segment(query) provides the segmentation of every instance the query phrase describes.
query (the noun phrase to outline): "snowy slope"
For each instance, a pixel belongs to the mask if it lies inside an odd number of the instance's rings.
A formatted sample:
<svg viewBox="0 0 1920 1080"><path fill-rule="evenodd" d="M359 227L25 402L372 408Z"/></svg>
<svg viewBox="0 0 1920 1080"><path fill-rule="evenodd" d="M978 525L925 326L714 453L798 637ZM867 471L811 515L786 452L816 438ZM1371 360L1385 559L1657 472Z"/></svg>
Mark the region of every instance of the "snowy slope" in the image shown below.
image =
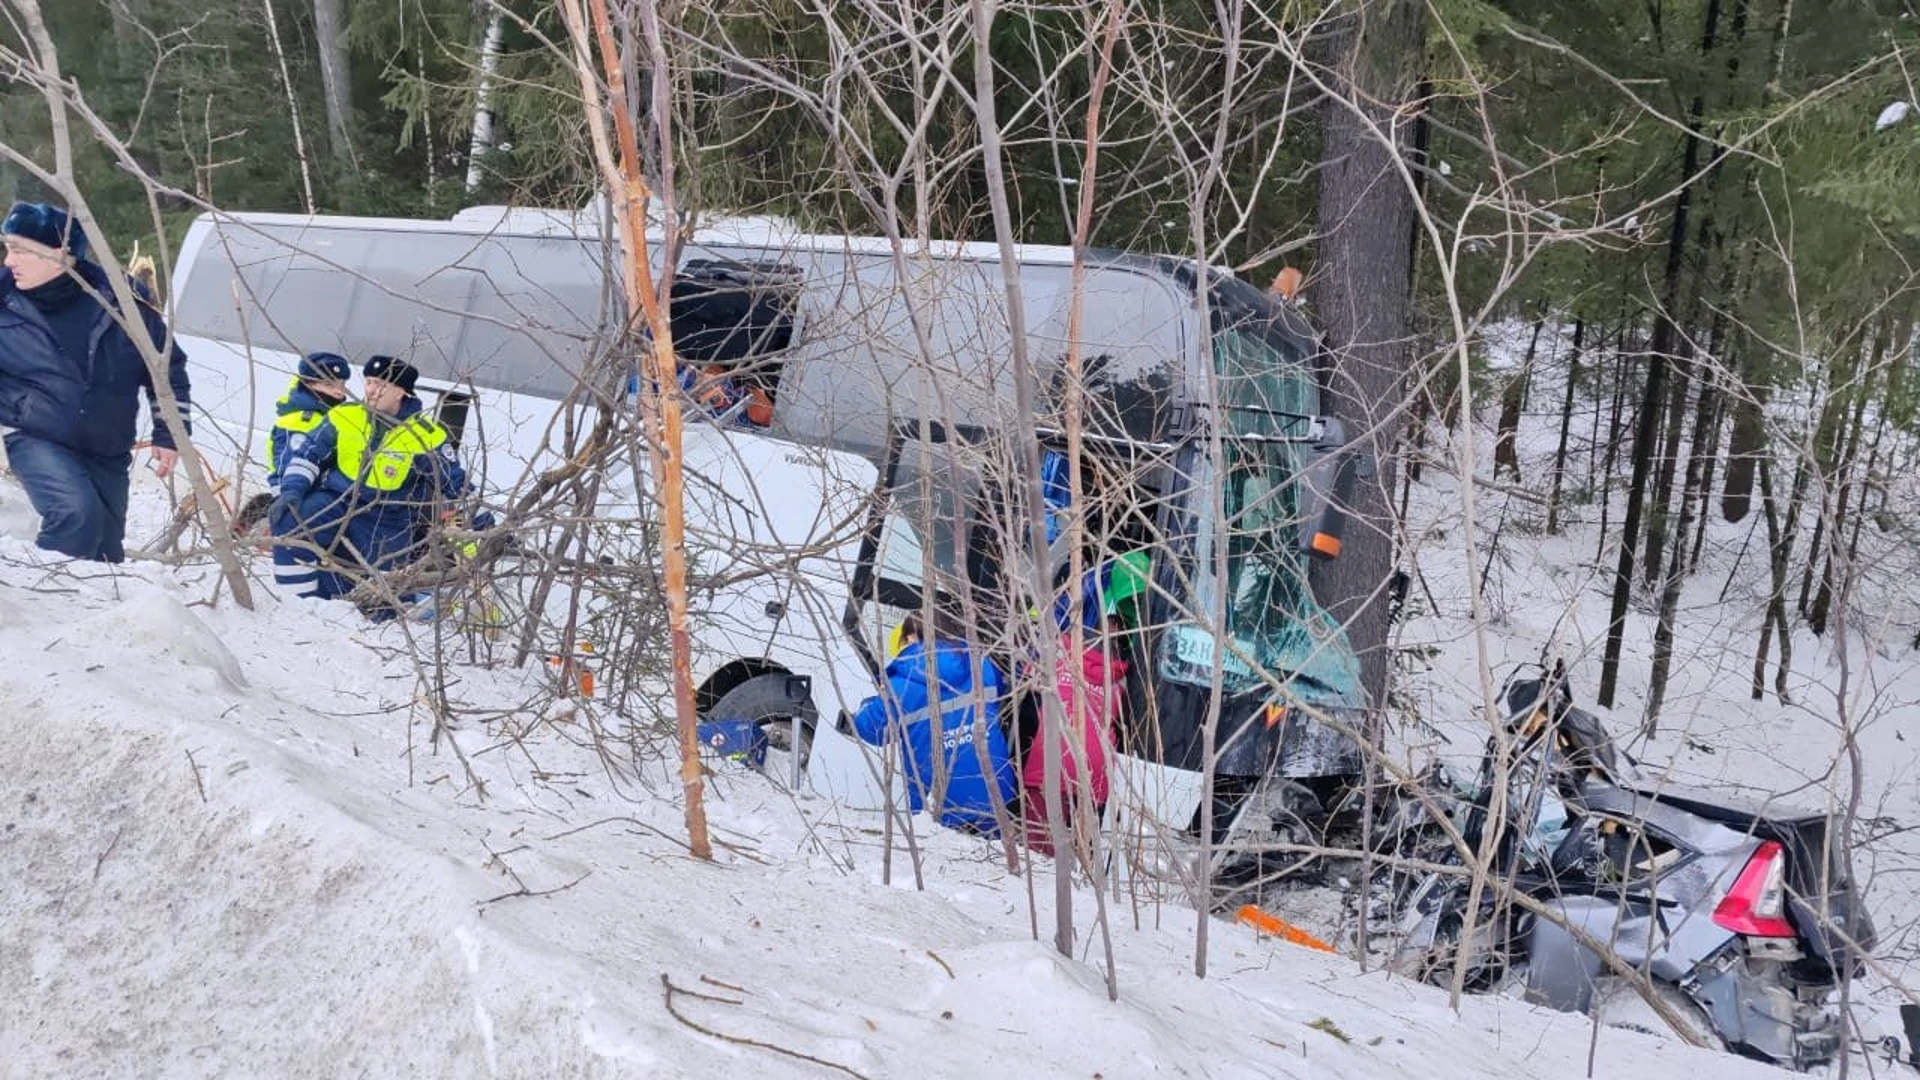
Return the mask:
<svg viewBox="0 0 1920 1080"><path fill-rule="evenodd" d="M916 890L900 850L886 885L878 820L783 796L753 774L722 774L710 794L718 858L705 865L686 856L672 782L655 768L627 780L598 751L624 761L623 720L586 714L540 719L512 710L537 690L535 674L454 669L456 699L508 712L506 723L463 719L436 748L405 626L370 627L345 607L265 598L254 613L218 598L207 567L114 569L49 559L33 549L19 488L8 478L0 492L0 926L0 1077L501 1076L1405 1077L1582 1076L1613 1076L1751 1077L1765 1071L1749 1062L1499 999L1468 999L1456 1016L1440 993L1215 921L1209 977L1192 975L1193 912L1121 897L1112 905L1120 1000L1105 995L1092 896L1079 893L1080 952L1064 961L1033 934L1028 895L1050 929L1050 880L1009 873L994 847L924 826L926 889ZM161 487L145 474L136 482L137 513L150 524L164 509Z"/></svg>

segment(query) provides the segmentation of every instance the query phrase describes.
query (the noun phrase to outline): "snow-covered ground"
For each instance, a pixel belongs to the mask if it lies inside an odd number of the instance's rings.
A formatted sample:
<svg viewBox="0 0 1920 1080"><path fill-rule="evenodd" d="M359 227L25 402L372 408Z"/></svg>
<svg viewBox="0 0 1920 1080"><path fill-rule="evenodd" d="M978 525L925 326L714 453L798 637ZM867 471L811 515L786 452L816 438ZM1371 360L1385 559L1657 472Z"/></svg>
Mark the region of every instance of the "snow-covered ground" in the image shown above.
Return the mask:
<svg viewBox="0 0 1920 1080"><path fill-rule="evenodd" d="M750 1076L1405 1077L1573 1076L1748 1078L1767 1072L1755 1063L1499 998L1467 998L1455 1014L1442 992L1213 921L1207 977L1194 976L1194 911L1122 893L1109 901L1119 1000L1107 998L1094 896L1079 890L1075 958L1053 952L1050 862L1034 877L1008 871L998 847L922 824L924 889L896 840L890 870L879 819L784 794L759 776L722 765L708 791L716 860L688 857L674 779L657 763L631 773L625 721L592 710L531 712L521 703L544 699L545 671L449 670L452 700L505 720L458 716L438 740L411 624L369 625L348 607L260 595L257 611L236 608L207 567L137 562L118 569L52 559L32 548L33 516L10 477L0 484L0 1076ZM1745 699L1755 607L1714 597L1745 527L1715 526L1708 566L1688 593L1682 657L1661 738L1635 752L1695 779L1811 798L1839 746L1821 690L1837 683L1836 654L1809 638L1796 642L1797 706ZM1606 592L1590 523L1552 540L1516 525L1502 534L1488 628L1496 663L1535 658L1550 637L1563 643L1584 689L1595 679ZM1415 498L1424 579L1405 641L1432 646L1432 661L1409 682L1427 720L1474 748L1475 640L1467 624L1457 485L1435 477ZM1910 826L1916 817L1915 752L1897 721L1920 688L1909 654L1860 642L1852 656L1870 671L1878 720L1861 732L1871 812ZM1887 978L1906 974L1920 907L1905 888L1915 845L1899 832L1865 849L1861 863L1884 940L1875 1003L1890 1008ZM1637 718L1651 620L1636 617L1626 701L1608 720L1623 735ZM137 470L133 543L153 534L167 505L164 486Z"/></svg>

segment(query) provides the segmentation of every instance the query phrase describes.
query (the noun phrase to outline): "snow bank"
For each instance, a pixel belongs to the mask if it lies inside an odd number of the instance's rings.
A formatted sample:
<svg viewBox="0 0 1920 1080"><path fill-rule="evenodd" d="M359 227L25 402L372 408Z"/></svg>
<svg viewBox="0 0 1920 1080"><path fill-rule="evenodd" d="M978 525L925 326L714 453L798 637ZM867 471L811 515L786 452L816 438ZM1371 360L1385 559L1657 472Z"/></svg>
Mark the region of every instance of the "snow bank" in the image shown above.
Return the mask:
<svg viewBox="0 0 1920 1080"><path fill-rule="evenodd" d="M264 599L257 613L218 603L206 567L112 569L45 559L16 534L0 545L0 919L0 1076L737 1076L1463 1077L1586 1075L1588 1023L1507 1000L1470 999L1456 1016L1438 990L1359 971L1347 960L1258 939L1239 926L1215 922L1208 978L1193 976L1194 912L1124 896L1111 900L1119 1001L1105 993L1092 895L1078 893L1079 953L1067 960L1033 937L1026 880L1007 871L997 848L936 829L924 834L926 889L916 891L902 850L886 883L877 821L781 794L755 774L722 773L710 791L717 860L703 864L686 856L674 785L655 768L622 778L577 723L514 722L532 733L516 742L467 719L436 743L403 625L372 628L343 606ZM1600 1031L1594 1076L1752 1077L1757 1066L1648 1035ZM451 680L461 703L505 709L532 696L534 674L456 669ZM1036 882L1042 935L1050 938L1049 879Z"/></svg>

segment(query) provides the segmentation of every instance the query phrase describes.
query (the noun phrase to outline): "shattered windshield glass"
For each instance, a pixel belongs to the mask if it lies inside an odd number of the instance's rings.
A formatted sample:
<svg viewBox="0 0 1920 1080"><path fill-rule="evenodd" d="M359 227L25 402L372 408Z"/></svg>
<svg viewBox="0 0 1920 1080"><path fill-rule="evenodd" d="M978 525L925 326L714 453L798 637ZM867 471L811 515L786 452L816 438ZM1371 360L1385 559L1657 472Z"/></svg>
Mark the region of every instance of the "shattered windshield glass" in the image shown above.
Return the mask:
<svg viewBox="0 0 1920 1080"><path fill-rule="evenodd" d="M1307 568L1295 542L1298 526L1294 479L1297 469L1293 444L1239 439L1223 443L1224 476L1202 447L1191 472L1195 499L1192 589L1187 610L1192 616L1173 625L1162 641L1160 662L1164 678L1201 686L1210 685L1215 662L1221 666L1223 690L1230 695L1252 689L1263 681L1255 666L1281 677L1296 676L1292 692L1306 704L1349 707L1360 703L1359 668L1343 631L1313 597L1307 585ZM1225 631L1233 646L1220 651L1209 627L1225 595ZM1224 530L1206 504L1213 483L1222 484ZM1225 543L1225 577L1216 574L1221 544Z"/></svg>
<svg viewBox="0 0 1920 1080"><path fill-rule="evenodd" d="M1298 480L1306 459L1311 418L1320 411L1319 393L1305 358L1243 283L1232 282L1253 296L1216 290L1215 372L1222 424L1219 459L1205 443L1191 448L1189 507L1192 540L1191 597L1160 645L1161 674L1169 680L1207 686L1217 662L1226 694L1248 691L1263 682L1257 666L1283 679L1294 676L1293 694L1308 705L1351 706L1362 703L1357 661L1343 631L1311 594L1299 541L1301 519ZM1209 627L1223 600L1229 648L1221 649ZM1222 544L1225 557L1225 577L1217 573ZM1212 494L1217 488L1223 496L1217 509Z"/></svg>

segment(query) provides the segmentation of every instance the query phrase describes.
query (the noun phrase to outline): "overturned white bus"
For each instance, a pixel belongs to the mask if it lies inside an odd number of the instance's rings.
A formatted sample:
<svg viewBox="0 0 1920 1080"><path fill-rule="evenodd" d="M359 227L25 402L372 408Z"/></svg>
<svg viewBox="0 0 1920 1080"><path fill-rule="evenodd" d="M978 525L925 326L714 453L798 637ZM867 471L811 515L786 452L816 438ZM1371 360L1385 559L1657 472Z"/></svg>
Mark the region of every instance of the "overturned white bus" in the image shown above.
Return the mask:
<svg viewBox="0 0 1920 1080"><path fill-rule="evenodd" d="M1147 583L1126 610L1123 647L1133 656L1120 750L1155 786L1153 815L1179 829L1195 824L1206 724L1217 716L1213 767L1225 791L1243 795L1273 777L1304 793L1360 773L1359 749L1325 719L1357 725L1364 702L1351 648L1307 588L1306 558L1338 552L1338 491L1352 473L1335 424L1322 418L1312 331L1278 300L1230 275L1178 259L1097 252L1085 266L1077 335L1068 331L1074 294L1071 248L1020 246L1015 266L1040 415L1017 415L1006 268L996 246L944 242L899 251L882 239L800 234L773 222L728 220L694 232L678 251L670 305L676 351L685 362L770 404L763 426L744 426L736 409L688 429L690 545L703 578L728 583L696 604L698 704L709 716L795 724L812 788L849 799L875 796L865 752L816 719L854 708L872 691L887 635L909 610L934 610L992 650L1018 637L981 625L980 616L1037 618L1052 598L1019 597L1000 564L1026 541L1021 521L1047 514L1055 585L1068 595L1066 540L1080 535L1087 568L1132 555ZM241 214L205 215L192 226L179 258L173 320L195 363L196 398L237 456L258 445L297 353L325 348L360 360L377 351L411 359L490 489L502 491L569 454L587 412L627 405L634 373L614 258L601 221L569 214L480 208L440 221ZM1083 485L1075 496L1050 479L1047 506L1027 507L1023 440L1037 440L1048 467L1060 460L1069 347L1083 357ZM1057 535L1052 518L1077 496L1086 528ZM1245 803L1274 818L1296 812L1264 796Z"/></svg>

